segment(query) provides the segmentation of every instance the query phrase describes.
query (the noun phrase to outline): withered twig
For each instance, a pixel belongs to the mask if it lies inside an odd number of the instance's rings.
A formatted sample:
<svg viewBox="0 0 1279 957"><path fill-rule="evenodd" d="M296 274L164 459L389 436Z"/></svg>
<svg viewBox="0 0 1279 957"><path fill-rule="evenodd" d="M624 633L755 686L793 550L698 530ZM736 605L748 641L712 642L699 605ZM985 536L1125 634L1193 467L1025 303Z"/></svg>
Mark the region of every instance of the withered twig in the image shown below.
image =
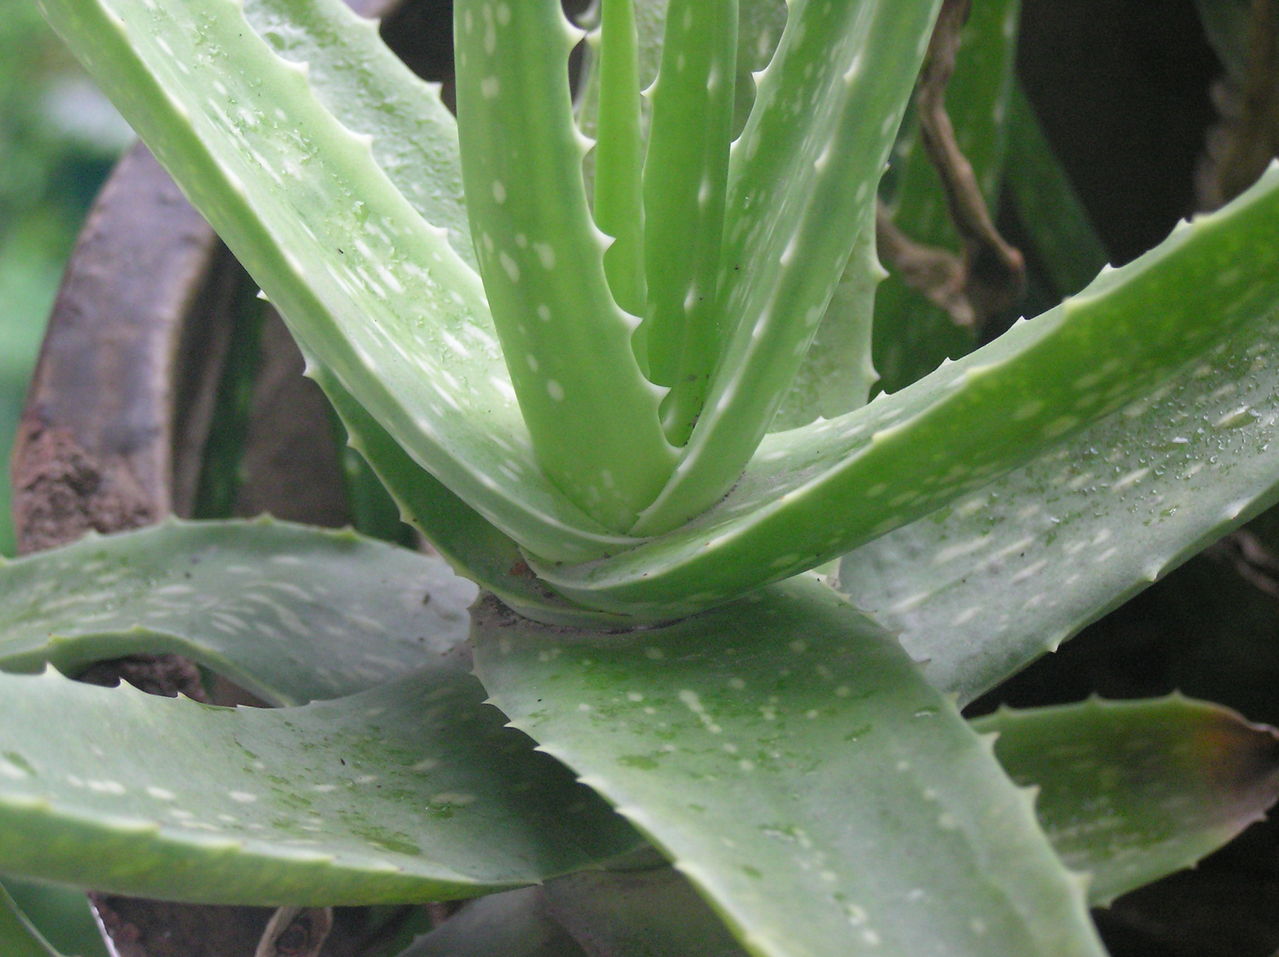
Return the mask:
<svg viewBox="0 0 1279 957"><path fill-rule="evenodd" d="M254 957L318 957L333 926L332 909L327 907L312 908L280 907L271 917L256 949Z"/></svg>

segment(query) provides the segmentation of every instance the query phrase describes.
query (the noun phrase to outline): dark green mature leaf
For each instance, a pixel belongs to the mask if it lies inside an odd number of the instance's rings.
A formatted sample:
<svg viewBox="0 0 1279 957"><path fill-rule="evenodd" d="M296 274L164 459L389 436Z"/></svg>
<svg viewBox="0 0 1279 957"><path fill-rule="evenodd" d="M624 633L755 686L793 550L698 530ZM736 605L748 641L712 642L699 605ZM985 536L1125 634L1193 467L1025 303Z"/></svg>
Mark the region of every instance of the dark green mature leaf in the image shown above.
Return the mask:
<svg viewBox="0 0 1279 957"><path fill-rule="evenodd" d="M540 888L527 888L491 895L470 903L432 932L422 937L397 957L588 957L565 929L546 912L544 897Z"/></svg>
<svg viewBox="0 0 1279 957"><path fill-rule="evenodd" d="M22 880L5 875L0 881L0 885L10 896L26 918L55 949L81 957L109 957L96 917L84 892L57 885Z"/></svg>
<svg viewBox="0 0 1279 957"><path fill-rule="evenodd" d="M288 704L349 694L428 667L465 670L465 657L457 652L469 629L467 608L477 592L472 584L454 575L444 561L345 533L264 521L190 524L175 522L117 536L90 536L71 546L0 565L0 668L33 671L47 662L69 672L106 658L145 652L175 652L191 657L272 703Z"/></svg>
<svg viewBox="0 0 1279 957"><path fill-rule="evenodd" d="M1016 145L1008 119L1021 0L986 0L974 4L963 31L954 73L946 89L945 103L960 148L971 166L986 202L993 207L998 201L1006 149ZM959 326L949 315L894 274L881 286L875 309L874 358L884 392L896 392L936 368L944 358L957 358L977 346L977 330ZM919 138L917 123L908 118L908 126L896 145L890 173L892 184L889 211L894 222L913 242L946 248L958 255L960 246L942 184Z"/></svg>
<svg viewBox="0 0 1279 957"><path fill-rule="evenodd" d="M947 700L927 685L896 643L817 582L800 579L690 620L626 637L539 627L488 605L477 614L477 668L496 705L653 839L717 910L750 952L764 955L947 954L1099 954L1077 878L1061 866L1035 822L1029 797L1004 779L985 741L970 731Z"/></svg>
<svg viewBox="0 0 1279 957"><path fill-rule="evenodd" d="M35 928L19 909L4 887L0 885L0 944L6 957L62 957Z"/></svg>
<svg viewBox="0 0 1279 957"><path fill-rule="evenodd" d="M143 694L126 685L112 690L73 682L50 670L40 676L0 675L0 700L7 716L0 724L0 870L127 894L211 903L320 905L418 901L470 896L535 882L631 850L638 840L621 819L515 731L503 727L497 711L482 707L483 691L471 676L451 671L414 675L350 697L284 709L228 709Z"/></svg>
<svg viewBox="0 0 1279 957"><path fill-rule="evenodd" d="M1025 711L1002 710L972 723L981 733L997 732L995 755L1016 783L1038 787L1036 811L1054 847L1070 867L1090 873L1089 898L1095 904L1107 904L1115 897L1196 862L1260 819L1279 795L1279 744L1274 730L1249 724L1224 708L1175 696L1155 700L1130 702L1089 701L1081 704Z"/></svg>
<svg viewBox="0 0 1279 957"><path fill-rule="evenodd" d="M1038 459L940 510L851 553L842 560L839 588L903 641L915 656L929 659L925 671L933 683L969 701L1179 565L1209 543L1279 499L1279 365L1273 344L1279 340L1279 302L1258 318L1118 410L1045 452ZM1098 374L1093 389L1109 387Z"/></svg>
<svg viewBox="0 0 1279 957"><path fill-rule="evenodd" d="M646 955L696 955L700 957L744 957L745 953L717 916L683 876L670 867L649 870L605 873L587 872L566 876L550 882L541 890L548 912L594 955L605 957L642 957Z"/></svg>

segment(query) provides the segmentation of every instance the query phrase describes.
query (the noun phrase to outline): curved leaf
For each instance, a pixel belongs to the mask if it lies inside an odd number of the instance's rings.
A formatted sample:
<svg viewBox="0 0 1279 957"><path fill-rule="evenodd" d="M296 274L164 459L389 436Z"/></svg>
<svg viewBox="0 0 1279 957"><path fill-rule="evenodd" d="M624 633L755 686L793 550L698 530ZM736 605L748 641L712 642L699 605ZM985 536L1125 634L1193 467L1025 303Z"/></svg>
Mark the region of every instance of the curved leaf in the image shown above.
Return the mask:
<svg viewBox="0 0 1279 957"><path fill-rule="evenodd" d="M919 658L927 658L926 673L934 684L970 700L1059 644L1279 498L1279 363L1273 346L1279 339L1279 301L1255 320L1089 428L1049 448L1034 461L938 511L851 553L840 563L840 588L884 626L900 634L904 645Z"/></svg>
<svg viewBox="0 0 1279 957"><path fill-rule="evenodd" d="M139 531L105 537L91 535L69 546L0 565L0 668L33 671L48 663L70 672L106 658L139 653L175 652L191 657L272 703L288 704L349 694L428 667L465 671L465 656L457 652L469 629L468 607L477 592L471 583L456 577L443 561L354 535L262 520L252 522L168 523Z"/></svg>
<svg viewBox="0 0 1279 957"><path fill-rule="evenodd" d="M1279 169L1273 167L1258 185L1226 208L1181 227L1157 249L1127 266L1103 274L1084 293L909 387L848 415L767 437L744 476L724 500L689 525L607 559L568 568L535 562L535 568L550 585L581 604L656 618L675 616L810 568L926 515L1018 468L1039 469L1051 489L1061 485L1063 442L1100 425L1106 430L1104 454L1122 459L1141 426L1135 420L1197 370L1225 363L1237 368L1269 365L1268 329L1279 302L1279 247L1272 228L1279 214ZM1190 442L1226 446L1254 418L1242 400ZM1183 442L1149 446L1145 453L1149 475L1189 467ZM1252 480L1234 487L1228 498L1242 509L1271 486L1262 450Z"/></svg>
<svg viewBox="0 0 1279 957"><path fill-rule="evenodd" d="M1101 954L1085 910L1082 885L1057 860L1034 820L1030 797L1003 778L986 742L970 731L949 702L927 684L897 644L819 582L799 579L702 616L627 637L539 627L488 604L477 611L476 664L495 704L646 833L714 906L749 952L760 955L948 954Z"/></svg>
<svg viewBox="0 0 1279 957"><path fill-rule="evenodd" d="M35 928L20 910L4 887L0 885L0 944L8 957L62 957Z"/></svg>
<svg viewBox="0 0 1279 957"><path fill-rule="evenodd" d="M1090 873L1089 900L1107 905L1114 897L1191 865L1261 818L1279 795L1279 742L1273 729L1251 725L1222 708L1176 695L1151 701L1101 701L1025 711L1005 710L972 722L977 731L998 733L995 755L1016 783L1038 787L1036 811L1055 849L1070 867Z"/></svg>
<svg viewBox="0 0 1279 957"><path fill-rule="evenodd" d="M126 685L112 690L73 682L50 670L39 676L0 675L0 870L113 892L207 903L327 905L424 901L469 896L540 881L633 849L638 840L619 818L518 733L505 728L475 679L454 670L410 676L354 696L285 709L229 709L143 694Z"/></svg>
<svg viewBox="0 0 1279 957"><path fill-rule="evenodd" d="M452 247L446 224L429 224L379 164L371 133L354 132L327 108L303 64L291 61L255 31L239 4L228 0L188 0L174 5L145 0L42 0L44 13L284 315L294 335L383 426L394 432L412 456L494 523L541 555L576 561L629 543L588 518L551 485L536 463L489 316L480 279ZM348 32L333 6L308 8L306 17L330 24L320 44L342 42ZM445 148L439 169L427 171L426 191L452 188L455 157ZM278 27L264 30L291 52Z"/></svg>

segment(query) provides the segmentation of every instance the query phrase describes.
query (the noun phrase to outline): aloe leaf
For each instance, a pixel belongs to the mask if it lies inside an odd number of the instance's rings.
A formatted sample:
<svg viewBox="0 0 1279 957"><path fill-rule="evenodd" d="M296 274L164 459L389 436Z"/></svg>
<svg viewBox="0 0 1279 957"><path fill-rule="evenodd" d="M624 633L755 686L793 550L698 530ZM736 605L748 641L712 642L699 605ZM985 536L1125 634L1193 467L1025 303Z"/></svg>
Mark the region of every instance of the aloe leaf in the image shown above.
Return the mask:
<svg viewBox="0 0 1279 957"><path fill-rule="evenodd" d="M608 627L626 623L626 617L577 606L550 590L533 575L519 546L425 471L324 371L313 366L313 375L320 381L342 419L351 446L364 458L399 504L403 521L418 529L458 574L470 579L523 614L543 622Z"/></svg>
<svg viewBox="0 0 1279 957"><path fill-rule="evenodd" d="M959 54L945 97L947 112L956 131L956 141L971 165L986 202L993 207L998 203L1006 149L1016 148L1016 134L1010 130L1009 101L1014 83L1014 57L1022 0L989 0L972 5L971 14L963 29ZM948 314L892 274L880 290L876 305L874 357L886 392L895 392L933 370L946 358L959 358L977 345L976 330L960 327ZM911 124L911 132L903 134L895 150L889 211L895 224L914 242L958 250L959 244L941 182L919 138L917 124Z"/></svg>
<svg viewBox="0 0 1279 957"><path fill-rule="evenodd" d="M8 957L61 957L58 951L54 949L24 915L3 886L0 886L0 944Z"/></svg>
<svg viewBox="0 0 1279 957"><path fill-rule="evenodd" d="M725 600L760 583L811 568L959 500L1017 468L1036 475L1035 507L1050 517L1046 489L1067 497L1071 480L1107 482L1130 503L1149 486L1132 484L1172 473L1193 477L1255 420L1250 402L1265 403L1265 395L1246 393L1243 380L1264 375L1279 292L1279 249L1272 226L1279 215L1279 169L1272 169L1258 185L1228 207L1183 226L1152 252L1127 266L1105 273L1080 295L910 387L843 417L769 436L733 492L696 522L612 558L577 567L534 566L550 585L580 603L655 617ZM1228 484L1210 469L1200 477L1202 500L1189 495L1190 483L1170 487L1156 512L1175 506L1180 516L1201 515L1198 526L1156 552L1130 553L1146 583L1212 534L1268 498L1274 464L1261 451L1250 479L1239 472ZM1200 368L1232 367L1234 381L1214 403L1231 403L1191 435L1181 419L1160 444L1143 445L1142 461L1123 472L1100 472L1067 460L1069 437L1090 435L1103 460L1122 462L1154 422L1144 414ZM1028 660L1000 639L981 654L992 668L976 682L1006 674ZM948 622L924 639L947 647L911 645L920 654L953 660L973 642L956 642ZM1098 614L1121 596L1098 575L1079 575L1079 589L1104 591ZM1085 622L1086 610L1040 636L1037 651ZM1086 514L1106 508L1108 499L1088 492L1077 507ZM932 678L959 691L972 684L947 680L933 666ZM891 615L883 621L892 630L914 631ZM869 606L878 615L894 603L877 597ZM1060 610L1074 585L1053 593ZM1098 549L1108 563L1118 540ZM1040 580L1022 578L1015 584L1036 589ZM1196 471L1188 453L1206 457ZM983 530L987 515L967 519ZM994 608L984 597L971 603ZM1002 605L999 614L1021 615Z"/></svg>
<svg viewBox="0 0 1279 957"><path fill-rule="evenodd" d="M671 955L698 955L702 957L744 957L744 952L722 922L694 890L687 879L672 868L665 867L646 870L622 872L582 872L553 880L540 890L549 913L592 953L606 957L636 957L646 954Z"/></svg>
<svg viewBox="0 0 1279 957"><path fill-rule="evenodd" d="M606 275L616 303L633 315L642 315L645 301L644 238L642 175L644 149L639 70L639 42L633 0L602 0L602 17L597 49L601 106L598 116L594 158L594 219L600 229L615 240L603 256Z"/></svg>
<svg viewBox="0 0 1279 957"><path fill-rule="evenodd" d="M443 561L342 532L332 532L265 521L188 524L176 522L110 537L90 536L68 547L0 564L0 666L9 671L38 669L48 662L68 672L106 658L137 653L174 652L192 657L268 701L286 704L347 694L431 666L455 670L466 667L456 648L466 639L475 586L455 576Z"/></svg>
<svg viewBox="0 0 1279 957"><path fill-rule="evenodd" d="M816 418L833 418L864 406L879 375L872 362L870 346L874 324L877 289L886 275L877 255L874 216L872 209L867 214L843 276L836 288L810 348L770 426L770 431L781 431L809 424Z"/></svg>
<svg viewBox="0 0 1279 957"><path fill-rule="evenodd" d="M669 439L682 446L700 411L719 348L716 307L734 105L739 16L737 0L670 0L661 63L656 83L649 90L652 118L643 182L648 300L642 332L650 379L672 388L663 403L663 422Z"/></svg>
<svg viewBox="0 0 1279 957"><path fill-rule="evenodd" d="M584 147L573 121L566 63L579 34L566 23L557 0L490 3L486 0L459 0L454 9L459 124L468 210L488 300L538 461L565 494L604 526L623 532L660 490L675 460L661 430L657 408L663 392L642 376L631 343L638 319L622 311L613 298L602 263L607 240L592 221L580 168Z"/></svg>
<svg viewBox="0 0 1279 957"><path fill-rule="evenodd" d="M809 347L858 236L855 230L875 201L875 189L918 69L939 3L935 0L840 0L830 3L795 0L775 56L761 78L752 114L732 153L716 309L725 325L720 357L701 412L674 476L634 528L638 535L666 531L711 506L733 485L757 446Z"/></svg>
<svg viewBox="0 0 1279 957"><path fill-rule="evenodd" d="M956 954L1099 954L1079 881L1060 865L1035 822L1029 794L1010 785L990 754L990 742L973 734L947 699L930 687L895 641L813 579L798 579L701 616L620 639L613 635L540 627L489 604L476 611L476 670L498 707L645 832L711 903L749 952L759 955L916 954L941 950Z"/></svg>
<svg viewBox="0 0 1279 957"><path fill-rule="evenodd" d="M10 717L0 725L0 869L118 893L209 903L328 905L406 902L469 896L539 881L632 849L637 840L620 819L520 735L503 727L497 712L481 707L484 692L471 676L451 670L413 675L353 696L285 709L229 709L143 694L126 685L112 690L73 682L50 670L39 676L0 675L0 699Z"/></svg>
<svg viewBox="0 0 1279 957"><path fill-rule="evenodd" d="M1252 725L1224 708L1175 695L1148 701L1118 702L1094 700L1079 704L1023 711L1002 710L972 723L980 733L997 732L996 756L1015 782L1038 787L1037 813L1057 852L1072 869L1090 872L1089 897L1094 904L1108 905L1113 898L1194 863L1264 816L1279 794L1279 746L1273 729Z"/></svg>
<svg viewBox="0 0 1279 957"><path fill-rule="evenodd" d="M472 266L476 264L466 216L456 122L439 96L439 85L418 79L381 40L378 21L358 16L343 0L316 0L302 4L294 0L244 0L244 15L277 54L288 61L306 65L308 78L317 97L339 122L357 134L372 137L371 157L401 193L429 223L446 229L451 248Z"/></svg>
<svg viewBox="0 0 1279 957"><path fill-rule="evenodd" d="M44 884L5 876L0 882L0 889L7 893L27 920L55 950L82 957L108 957L102 934L85 892L51 884ZM7 949L3 952L8 955L12 952Z"/></svg>
<svg viewBox="0 0 1279 957"><path fill-rule="evenodd" d="M580 947L562 926L547 913L542 888L525 888L488 896L470 903L429 934L422 937L397 957L587 957L587 952Z"/></svg>
<svg viewBox="0 0 1279 957"><path fill-rule="evenodd" d="M379 166L369 135L353 132L329 112L308 78L307 66L287 60L253 30L238 6L218 0L161 5L153 0L46 0L41 8L291 324L295 336L386 427L397 435L413 457L504 530L547 557L576 561L627 543L575 508L537 467L498 344L489 327L481 280L449 244L447 227L428 224ZM518 481L498 482L493 475L516 472ZM328 35L345 34L340 23Z"/></svg>
<svg viewBox="0 0 1279 957"><path fill-rule="evenodd" d="M1267 312L1118 410L987 486L910 525L850 553L841 563L840 588L884 625L897 632L914 655L929 659L925 672L934 683L969 700L1059 644L1279 498L1275 453L1279 405L1279 375L1272 346L1279 335L1279 308L1272 304Z"/></svg>
<svg viewBox="0 0 1279 957"><path fill-rule="evenodd" d="M1085 287L1109 261L1108 255L1067 175L1049 145L1024 91L1016 84L1010 98L1008 184L1022 223L1059 294L1070 295Z"/></svg>

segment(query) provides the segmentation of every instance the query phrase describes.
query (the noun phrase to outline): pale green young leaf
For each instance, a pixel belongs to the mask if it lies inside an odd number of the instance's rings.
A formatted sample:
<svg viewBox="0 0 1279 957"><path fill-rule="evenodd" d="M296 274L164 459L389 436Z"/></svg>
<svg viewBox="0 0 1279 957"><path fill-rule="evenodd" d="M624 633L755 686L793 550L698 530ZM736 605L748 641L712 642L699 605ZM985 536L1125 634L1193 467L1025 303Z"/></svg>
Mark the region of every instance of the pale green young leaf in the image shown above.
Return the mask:
<svg viewBox="0 0 1279 957"><path fill-rule="evenodd" d="M1015 782L1037 787L1036 812L1056 851L1068 866L1090 874L1089 897L1094 904L1106 905L1115 897L1195 863L1261 818L1279 795L1279 747L1274 730L1249 724L1221 707L1175 695L1157 700L1125 702L1092 700L1079 704L1023 711L1002 710L972 723L980 733L997 733L995 755Z"/></svg>
<svg viewBox="0 0 1279 957"><path fill-rule="evenodd" d="M448 228L426 222L379 164L370 134L354 132L328 110L302 64L287 59L255 32L234 0L195 0L177 5L148 0L43 0L46 15L285 316L295 336L383 426L394 432L411 455L490 520L542 555L575 561L626 543L573 506L537 466L498 343L487 321L488 309L479 278L450 245ZM445 148L442 167L422 190L449 188L455 173ZM340 21L325 35L334 42L346 33ZM324 12L308 7L307 18Z"/></svg>
<svg viewBox="0 0 1279 957"><path fill-rule="evenodd" d="M477 612L476 667L495 704L642 830L698 888L750 952L757 955L914 955L919 953L1053 955L1102 954L1086 914L1082 884L1059 863L1034 820L1031 796L1006 781L984 740L969 730L949 700L928 685L895 641L813 579L798 579L728 606L620 641L613 635L540 627L489 604Z"/></svg>
<svg viewBox="0 0 1279 957"><path fill-rule="evenodd" d="M0 697L6 717L0 724L0 870L118 893L209 903L329 905L424 901L469 896L536 882L634 849L634 832L560 767L483 705L484 692L472 677L456 670L419 673L350 697L283 709L221 708L143 694L126 685L109 689L69 681L50 669L39 676L0 675Z"/></svg>
<svg viewBox="0 0 1279 957"><path fill-rule="evenodd" d="M723 501L690 525L609 559L577 567L535 566L552 587L584 604L658 618L727 599L761 583L808 569L938 510L1019 469L1044 470L1034 495L1035 509L1047 507L1044 492L1063 484L1063 442L1097 427L1105 432L1101 455L1123 457L1149 423L1141 414L1202 367L1204 376L1222 364L1262 377L1270 365L1270 327L1279 304L1279 248L1273 241L1273 225L1279 213L1279 168L1237 201L1178 230L1155 250L1126 267L1105 273L1080 295L910 387L843 417L767 437L743 478ZM1148 582L1161 568L1268 496L1275 464L1267 439L1261 443L1252 480L1230 485L1205 474L1214 491L1193 507L1199 529L1136 561ZM1141 479L1192 468L1185 445L1227 446L1255 417L1241 397L1194 435L1168 434L1168 444L1150 446L1134 477L1095 475L1126 489ZM1182 485L1165 494L1181 513L1189 516L1192 502ZM998 662L1011 671L1027 659L1020 652ZM1098 576L1080 575L1083 589L1093 591ZM1230 402L1238 383L1211 402ZM929 632L931 642L954 631L948 627ZM1099 499L1081 505L1088 512L1107 503ZM879 598L871 605L878 614L887 606ZM1213 464L1211 450L1199 470ZM1107 590L1103 605L1119 596Z"/></svg>
<svg viewBox="0 0 1279 957"><path fill-rule="evenodd" d="M581 169L584 146L573 122L567 65L569 51L579 37L564 19L558 0L523 0L519 3L458 0L454 9L459 124L468 212L490 307L537 461L566 496L603 525L623 533L660 491L674 463L674 450L666 443L657 414L662 391L642 376L631 342L638 320L617 306L604 273L603 256L608 241L591 219Z"/></svg>
<svg viewBox="0 0 1279 957"><path fill-rule="evenodd" d="M346 695L428 667L465 671L465 657L457 653L470 628L467 609L477 592L471 583L457 577L443 561L356 535L264 521L189 524L176 522L109 537L90 536L67 547L0 564L0 668L11 671L37 670L49 662L69 673L106 658L132 654L171 652L189 656L268 701L282 705Z"/></svg>
<svg viewBox="0 0 1279 957"><path fill-rule="evenodd" d="M694 429L671 480L634 529L647 535L669 530L714 504L732 487L758 445L806 353L858 237L856 228L875 201L876 186L917 72L939 4L938 0L841 0L829 3L795 0L776 54L760 80L756 101L746 127L732 151L716 309L724 328L718 361Z"/></svg>
<svg viewBox="0 0 1279 957"><path fill-rule="evenodd" d="M648 298L640 333L651 379L672 389L663 401L662 416L666 433L673 443L682 446L698 416L719 351L721 330L717 309L717 286L725 218L725 198L734 107L738 26L738 0L670 0L659 77L647 93L653 114L643 178L645 241Z"/></svg>

